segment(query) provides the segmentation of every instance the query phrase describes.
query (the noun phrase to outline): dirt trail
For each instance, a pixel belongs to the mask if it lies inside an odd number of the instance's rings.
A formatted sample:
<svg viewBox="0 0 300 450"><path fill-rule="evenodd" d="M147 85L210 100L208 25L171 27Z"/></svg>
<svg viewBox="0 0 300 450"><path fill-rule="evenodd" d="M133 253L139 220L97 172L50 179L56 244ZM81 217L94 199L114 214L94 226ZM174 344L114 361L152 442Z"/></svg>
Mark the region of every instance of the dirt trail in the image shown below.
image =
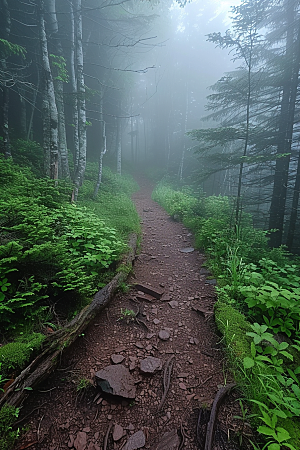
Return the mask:
<svg viewBox="0 0 300 450"><path fill-rule="evenodd" d="M180 250L192 247L193 238L183 225L174 221L150 198L151 190L147 182L140 181L140 190L133 196L143 224L143 237L141 251L134 265L134 272L128 283L145 283L164 290L163 298L136 302L137 291L132 288L128 294L119 293L105 312L98 316L62 359L60 367L38 392L32 394L22 412L22 417L26 416L30 428L22 445L36 443L29 448L53 450L73 448L95 450L104 448L103 444L109 425L117 423L123 428L124 437L114 442L110 433L107 449L121 449L128 437L142 429L146 438L145 448L155 448L164 433L176 429L185 435L184 449L197 449L196 428L199 404L211 404L220 385L224 384L224 361L222 352L219 347L213 320L210 314L205 317L195 310L198 306L212 312L215 299L213 286L207 283L205 269L201 268L205 257L197 251L185 253ZM94 387L77 392L76 387L84 377L93 381L95 372L112 363L110 358L114 354L122 355L125 360L121 363L129 368L137 382L137 394L134 402L116 400L102 395L95 398L97 392ZM158 408L163 394L163 370L150 375L141 374L139 369L140 363L147 355L162 359L163 366L173 356L174 365L166 401L159 412ZM232 426L232 408L233 398L229 399L221 414L222 421L226 434ZM140 312L138 320L120 320L121 308ZM161 340L157 335L162 329L171 336L166 340ZM122 436L122 428L118 428Z"/></svg>

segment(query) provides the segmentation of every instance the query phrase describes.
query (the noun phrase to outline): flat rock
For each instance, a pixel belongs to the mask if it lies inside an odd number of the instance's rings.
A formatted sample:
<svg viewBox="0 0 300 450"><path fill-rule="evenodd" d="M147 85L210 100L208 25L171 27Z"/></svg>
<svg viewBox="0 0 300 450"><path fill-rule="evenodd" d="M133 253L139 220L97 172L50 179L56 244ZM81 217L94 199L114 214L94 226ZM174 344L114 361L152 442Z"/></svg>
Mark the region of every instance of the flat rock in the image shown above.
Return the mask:
<svg viewBox="0 0 300 450"><path fill-rule="evenodd" d="M180 249L180 252L183 253L190 253L194 251L195 249L192 247L188 247Z"/></svg>
<svg viewBox="0 0 300 450"><path fill-rule="evenodd" d="M163 435L156 448L156 450L177 450L179 447L180 443L180 439L177 433L176 429L173 430L164 434Z"/></svg>
<svg viewBox="0 0 300 450"><path fill-rule="evenodd" d="M205 283L211 285L216 286L217 284L217 283L216 279L209 279L205 281Z"/></svg>
<svg viewBox="0 0 300 450"><path fill-rule="evenodd" d="M211 272L205 268L200 268L199 274L202 275L206 275L210 276L211 274Z"/></svg>
<svg viewBox="0 0 300 450"><path fill-rule="evenodd" d="M135 286L136 289L157 299L160 299L162 296L164 292L164 290L163 289L155 288L149 285L139 284L141 283L136 283Z"/></svg>
<svg viewBox="0 0 300 450"><path fill-rule="evenodd" d="M175 300L173 300L167 303L171 306L170 307L174 309L174 308L178 307L178 302Z"/></svg>
<svg viewBox="0 0 300 450"><path fill-rule="evenodd" d="M133 434L128 440L123 448L123 450L133 450L138 449L144 447L145 443L145 435L143 431L141 430L139 430L139 431Z"/></svg>
<svg viewBox="0 0 300 450"><path fill-rule="evenodd" d="M189 341L190 344L193 344L198 345L199 343L199 339L192 337L191 337Z"/></svg>
<svg viewBox="0 0 300 450"><path fill-rule="evenodd" d="M87 436L85 432L81 431L78 432L73 445L76 450L84 450L86 449L87 441Z"/></svg>
<svg viewBox="0 0 300 450"><path fill-rule="evenodd" d="M180 384L179 382L179 385L180 389L185 390L186 390L186 385L185 384L181 382Z"/></svg>
<svg viewBox="0 0 300 450"><path fill-rule="evenodd" d="M162 363L161 359L150 356L140 361L140 368L141 372L146 373L153 373L162 369Z"/></svg>
<svg viewBox="0 0 300 450"><path fill-rule="evenodd" d="M179 373L177 376L177 378L187 378L189 375L189 373Z"/></svg>
<svg viewBox="0 0 300 450"><path fill-rule="evenodd" d="M170 337L170 333L168 331L164 330L160 330L158 334L158 336L160 339L165 341L169 339Z"/></svg>
<svg viewBox="0 0 300 450"><path fill-rule="evenodd" d="M142 292L138 292L136 295L136 299L142 301L146 301L151 303L151 301L152 303L155 299L156 298L148 294L146 294Z"/></svg>
<svg viewBox="0 0 300 450"><path fill-rule="evenodd" d="M148 340L155 336L155 333L149 333L146 335L146 339L148 339Z"/></svg>
<svg viewBox="0 0 300 450"><path fill-rule="evenodd" d="M135 346L140 349L143 349L144 347L143 343L139 341L135 343Z"/></svg>
<svg viewBox="0 0 300 450"><path fill-rule="evenodd" d="M123 436L124 434L124 430L122 426L116 423L114 427L113 434L113 439L115 442L120 440Z"/></svg>
<svg viewBox="0 0 300 450"><path fill-rule="evenodd" d="M136 394L136 388L134 379L127 368L120 364L115 365L110 365L99 371L95 373L96 381L97 385L105 392L114 395L126 398L134 399Z"/></svg>
<svg viewBox="0 0 300 450"><path fill-rule="evenodd" d="M116 354L112 354L114 355L111 355L111 361L115 364L119 364L123 362L125 358L123 355Z"/></svg>
<svg viewBox="0 0 300 450"><path fill-rule="evenodd" d="M160 323L160 320L156 318L153 320L154 325L155 324L156 325Z"/></svg>

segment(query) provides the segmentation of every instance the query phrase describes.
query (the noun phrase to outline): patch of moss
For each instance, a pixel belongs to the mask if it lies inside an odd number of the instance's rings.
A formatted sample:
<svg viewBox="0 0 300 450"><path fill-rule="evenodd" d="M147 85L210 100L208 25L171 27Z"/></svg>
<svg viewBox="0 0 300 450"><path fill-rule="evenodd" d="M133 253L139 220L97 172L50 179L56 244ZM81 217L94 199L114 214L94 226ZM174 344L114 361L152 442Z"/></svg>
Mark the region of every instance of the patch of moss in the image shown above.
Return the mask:
<svg viewBox="0 0 300 450"><path fill-rule="evenodd" d="M224 337L226 347L229 348L235 357L241 360L246 356L251 355L250 346L251 348L251 339L245 334L252 330L250 324L244 315L232 307L232 306L221 301L218 301L215 305L215 318L218 329Z"/></svg>
<svg viewBox="0 0 300 450"><path fill-rule="evenodd" d="M5 405L0 411L0 450L11 450L15 442L19 435L19 430L13 431L12 427L18 416L19 410L13 406Z"/></svg>
<svg viewBox="0 0 300 450"><path fill-rule="evenodd" d="M33 354L35 352L40 349L42 344L45 339L45 335L38 333L33 333L24 337L14 342L9 343L1 347L0 348L0 356L1 370L3 377L7 376L13 371L18 371L24 368L29 361Z"/></svg>

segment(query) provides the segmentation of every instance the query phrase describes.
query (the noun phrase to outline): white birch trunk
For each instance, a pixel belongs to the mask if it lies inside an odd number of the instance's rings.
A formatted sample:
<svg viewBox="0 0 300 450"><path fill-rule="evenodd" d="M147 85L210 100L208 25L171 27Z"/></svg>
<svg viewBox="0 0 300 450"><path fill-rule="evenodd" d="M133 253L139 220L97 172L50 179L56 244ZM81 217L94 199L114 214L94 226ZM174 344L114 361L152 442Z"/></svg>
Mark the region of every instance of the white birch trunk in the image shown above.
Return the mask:
<svg viewBox="0 0 300 450"><path fill-rule="evenodd" d="M85 95L85 89L83 69L83 58L82 35L82 15L81 11L82 9L81 0L74 0L74 6L76 13L75 17L76 43L76 60L77 76L78 108L78 119L79 141L79 152L78 165L74 179L74 201L76 201L78 196L78 190L83 181L84 174L86 166L86 118Z"/></svg>
<svg viewBox="0 0 300 450"><path fill-rule="evenodd" d="M102 133L101 134L100 154L99 159L99 166L97 182L95 187L94 194L94 198L96 197L100 188L102 178L103 164L103 158L106 153L106 124L103 119L103 93L101 90L100 97L101 95L100 102L100 125Z"/></svg>
<svg viewBox="0 0 300 450"><path fill-rule="evenodd" d="M47 37L45 28L44 13L44 4L43 0L40 0L39 5L39 26L41 50L42 59L43 79L44 84L43 91L43 130L45 134L43 141L46 162L48 159L47 153L50 155L50 168L45 170L49 175L51 179L58 179L58 117L53 80L49 59Z"/></svg>
<svg viewBox="0 0 300 450"><path fill-rule="evenodd" d="M4 81L2 89L2 130L4 153L6 158L11 158L11 150L9 132L9 89L6 84L6 81ZM10 13L7 0L3 0L2 3L3 9L2 13L4 17L4 26L3 35L6 40L8 40L10 35L11 26L11 22ZM6 71L6 61L4 58L1 62L2 69L5 74Z"/></svg>
<svg viewBox="0 0 300 450"><path fill-rule="evenodd" d="M70 178L67 149L66 129L65 122L64 93L64 83L62 79L58 76L55 80L55 91L56 101L58 116L58 132L59 170L61 178ZM47 0L48 23L52 37L54 37L57 54L59 57L63 57L63 51L59 35L59 26L57 18L56 9L56 4L57 0Z"/></svg>
<svg viewBox="0 0 300 450"><path fill-rule="evenodd" d="M122 154L121 135L121 119L118 118L117 121L117 129L116 140L117 158L117 172L120 176L121 175L122 169Z"/></svg>
<svg viewBox="0 0 300 450"><path fill-rule="evenodd" d="M79 159L79 143L78 120L78 110L77 87L77 80L75 66L75 22L74 7L72 2L70 2L71 28L71 37L70 60L70 81L72 89L72 116L73 138L73 156L74 172L73 179L75 179L75 174L77 171Z"/></svg>

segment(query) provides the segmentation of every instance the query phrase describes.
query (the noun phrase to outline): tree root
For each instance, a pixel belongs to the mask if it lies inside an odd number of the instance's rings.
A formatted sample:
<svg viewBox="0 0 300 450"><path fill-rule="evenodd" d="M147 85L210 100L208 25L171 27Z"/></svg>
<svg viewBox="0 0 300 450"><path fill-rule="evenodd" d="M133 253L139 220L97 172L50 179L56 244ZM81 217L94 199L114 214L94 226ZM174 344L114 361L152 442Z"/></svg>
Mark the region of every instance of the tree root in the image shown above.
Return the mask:
<svg viewBox="0 0 300 450"><path fill-rule="evenodd" d="M165 365L163 379L163 395L160 403L158 407L159 412L162 408L166 399L169 390L171 379L172 371L174 363L174 359L175 357L173 354L168 360Z"/></svg>
<svg viewBox="0 0 300 450"><path fill-rule="evenodd" d="M220 389L217 393L214 400L210 415L205 411L207 410L200 409L197 426L197 438L200 445L205 450L212 450L212 448L216 426L218 412L221 404L224 401L225 397L235 385L234 383L225 386ZM206 431L206 435L204 447L201 444L203 439L200 433L200 426L205 427L206 423L207 423Z"/></svg>

